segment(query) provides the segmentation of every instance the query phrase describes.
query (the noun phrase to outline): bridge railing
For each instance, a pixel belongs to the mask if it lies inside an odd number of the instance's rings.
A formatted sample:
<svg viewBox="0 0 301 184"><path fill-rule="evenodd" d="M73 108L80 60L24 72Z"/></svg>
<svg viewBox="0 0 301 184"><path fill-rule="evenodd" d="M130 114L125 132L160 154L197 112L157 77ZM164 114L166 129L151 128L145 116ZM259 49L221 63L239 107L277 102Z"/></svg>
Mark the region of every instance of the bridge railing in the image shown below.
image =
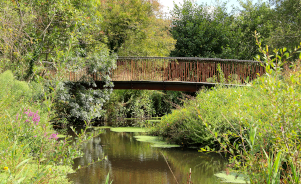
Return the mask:
<svg viewBox="0 0 301 184"><path fill-rule="evenodd" d="M227 82L233 81L244 82L248 79L249 81L255 79L259 75L264 74L265 70L261 63L256 61L227 59L207 58L199 58L193 57L189 58L177 57L119 57L117 61L117 69L113 70L112 79L114 81L164 81L209 82L215 82L221 80L221 72L217 71L219 66Z"/></svg>
<svg viewBox="0 0 301 184"><path fill-rule="evenodd" d="M118 57L117 62L117 68L113 70L111 75L112 81L170 81L193 82L219 82L222 77L222 72L227 83L236 82L243 83L247 80L251 81L257 77L262 75L265 73L265 69L259 61L227 59L209 58L185 57ZM68 80L75 81L86 75L87 75L84 69L75 73L71 72ZM92 76L96 82L102 80L100 73L96 73ZM220 65L221 72L217 71Z"/></svg>

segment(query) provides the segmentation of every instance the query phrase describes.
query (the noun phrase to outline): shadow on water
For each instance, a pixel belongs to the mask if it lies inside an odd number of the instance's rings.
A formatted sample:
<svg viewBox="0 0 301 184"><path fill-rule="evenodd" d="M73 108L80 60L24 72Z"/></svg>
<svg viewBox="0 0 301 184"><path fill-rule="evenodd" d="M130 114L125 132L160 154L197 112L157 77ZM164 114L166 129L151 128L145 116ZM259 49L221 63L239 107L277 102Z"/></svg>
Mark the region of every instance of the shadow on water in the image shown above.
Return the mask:
<svg viewBox="0 0 301 184"><path fill-rule="evenodd" d="M104 183L108 173L110 173L110 179L116 184L152 184L156 183L169 184L177 183L162 155L163 153L179 183L187 183L189 170L191 168L192 172L191 179L192 183L197 184L208 184L219 183L218 179L214 175L214 174L223 170L226 164L226 160L221 156L217 154L210 154L200 153L195 149L173 148L168 149L154 148L148 143L135 141L137 140L133 137L138 133L121 133L111 132L108 128L103 133L83 145L84 157L75 159L73 168L76 169L79 165L84 166L88 166L80 169L76 172L68 175L69 180L77 184L91 183L92 184ZM101 161L90 165L88 165L99 158L106 158Z"/></svg>

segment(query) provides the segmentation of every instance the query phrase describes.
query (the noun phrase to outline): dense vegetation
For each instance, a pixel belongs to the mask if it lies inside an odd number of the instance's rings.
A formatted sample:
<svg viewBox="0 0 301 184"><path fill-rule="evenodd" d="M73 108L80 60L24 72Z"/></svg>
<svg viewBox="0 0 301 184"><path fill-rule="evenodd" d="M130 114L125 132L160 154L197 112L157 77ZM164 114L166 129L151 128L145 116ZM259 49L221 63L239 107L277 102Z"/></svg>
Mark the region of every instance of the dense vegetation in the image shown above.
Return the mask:
<svg viewBox="0 0 301 184"><path fill-rule="evenodd" d="M263 45L269 45L271 51L278 48L285 47L292 51L299 44L300 40L299 27L301 26L300 17L300 9L301 5L300 1L294 0L287 0L283 1L273 0L268 2L240 1L240 7L236 7L229 13L225 3L219 2L210 5L206 4L199 5L189 0L184 0L183 4L175 6L171 13L173 17L171 33L176 42L175 49L171 51L171 56L179 56L192 57L196 56L201 57L236 58L234 59L248 59L252 60L257 54L261 54L258 50L254 36L256 30L261 36Z"/></svg>
<svg viewBox="0 0 301 184"><path fill-rule="evenodd" d="M268 56L266 50L261 50L266 57L266 75L255 80L246 87L240 87L226 88L221 86L210 90L204 90L200 91L194 100L187 101L181 109L175 110L170 114L163 117L161 122L157 124L153 128L152 133L158 135L165 137L169 140L181 144L198 144L202 147L200 151L214 151L223 152L230 155L230 161L229 168L235 168L246 174L251 183L299 183L300 179L299 175L301 166L300 163L300 108L300 65L301 57L292 64L290 69L283 70L283 67L288 63L289 53L284 49L282 50L275 50L275 57Z"/></svg>
<svg viewBox="0 0 301 184"><path fill-rule="evenodd" d="M0 179L1 183L46 183L68 182L65 175L73 170L68 166L74 158L80 155L78 151L78 145L73 147L62 141L58 142L59 135L51 128L49 120L52 114L51 107L51 100L48 99L42 102L39 101L39 97L44 93L42 85L34 82L29 84L23 81L16 81L11 71L6 71L0 75L0 81L1 85L0 92L0 119L1 123L0 130L2 137L0 144L1 149L0 160L1 169L0 174Z"/></svg>
<svg viewBox="0 0 301 184"><path fill-rule="evenodd" d="M100 72L108 88L112 85L109 75L115 64L117 53L140 55L168 55L173 46L174 42L168 31L169 21L161 18L159 4L155 1L144 1L140 0L126 1L120 4L113 1L102 2L91 0L84 1L50 0L28 0L22 1L6 0L0 2L0 102L1 135L5 138L1 140L0 161L0 177L1 183L67 183L66 174L73 171L70 167L74 158L81 155L80 144L88 138L84 133L77 133L78 139L76 146L67 139L58 141L58 135L52 128L53 124L67 125L80 124L88 125L91 121L104 116L105 112L103 105L108 101L112 90L86 90L82 84L95 85L92 75ZM88 75L70 83L67 75L70 71L79 73L84 68L89 68ZM120 14L119 19L116 13ZM125 43L129 47L124 47Z"/></svg>
<svg viewBox="0 0 301 184"><path fill-rule="evenodd" d="M70 165L72 159L80 154L79 145L71 147L68 141L57 141L57 135L52 129L52 124L88 124L92 121L105 117L115 119L126 117L135 117L162 116L170 113L172 108L179 106L187 96L181 93L173 92L92 90L86 90L83 84L95 85L92 75L99 72L107 87L113 86L109 74L114 69L117 56L162 56L211 57L245 59L253 59L259 54L266 63L268 74L252 82L249 88L221 88L200 91L198 96L193 100L187 100L182 108L164 117L153 132L180 144L202 144L204 150L215 149L233 154L233 165L247 173L252 182L282 182L298 183L300 167L299 158L299 110L300 84L299 55L292 51L300 42L301 13L300 12L301 2L297 0L273 0L268 3L247 1L240 3L240 7L229 13L224 3L211 6L206 4L198 5L190 0L184 0L183 4L174 6L171 21L163 16L160 4L155 0L102 0L2 0L0 4L0 130L2 137L0 155L0 180L6 183L68 182L64 177L70 169L60 165ZM89 68L87 76L68 83L68 72L80 72L85 68ZM282 61L290 61L290 70L282 71ZM86 139L84 135L78 135L80 143ZM255 34L263 40L256 43ZM271 48L265 50L257 48ZM276 50L284 47L288 49Z"/></svg>

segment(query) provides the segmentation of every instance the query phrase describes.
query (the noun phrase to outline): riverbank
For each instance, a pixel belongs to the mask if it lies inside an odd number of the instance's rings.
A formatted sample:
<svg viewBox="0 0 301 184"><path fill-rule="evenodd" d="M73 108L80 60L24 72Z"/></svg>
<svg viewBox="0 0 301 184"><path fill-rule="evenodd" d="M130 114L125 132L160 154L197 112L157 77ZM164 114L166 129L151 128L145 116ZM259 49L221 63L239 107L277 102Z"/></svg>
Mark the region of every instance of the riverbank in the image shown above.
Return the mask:
<svg viewBox="0 0 301 184"><path fill-rule="evenodd" d="M52 111L50 110L51 106L51 101L46 98L41 101L40 96L44 94L43 87L39 84L34 82L30 83L16 80L11 71L6 71L0 75L0 82L1 86L0 91L0 133L2 137L0 144L0 182L5 183L69 183L66 177L67 173L74 172L71 167L74 158L80 156L79 145L71 146L66 140L58 141L59 135L53 130L50 122L49 122Z"/></svg>
<svg viewBox="0 0 301 184"><path fill-rule="evenodd" d="M296 64L289 70L282 70L281 65L275 66L272 61L266 68L267 74L255 80L248 86L241 88L242 87L225 88L221 86L210 90L204 90L200 91L195 99L186 102L181 109L175 110L170 114L163 117L160 123L156 124L152 129L152 134L165 137L169 141L184 145L197 144L201 145L200 151L204 151L223 152L231 155L229 169L237 170L249 176L251 183L264 183L269 181L280 182L280 180L293 182L300 181L299 176L293 173L298 173L301 167L300 162L300 128L301 115L300 107L301 103L300 99L301 95L300 84L301 74L300 65ZM274 173L273 177L270 173Z"/></svg>

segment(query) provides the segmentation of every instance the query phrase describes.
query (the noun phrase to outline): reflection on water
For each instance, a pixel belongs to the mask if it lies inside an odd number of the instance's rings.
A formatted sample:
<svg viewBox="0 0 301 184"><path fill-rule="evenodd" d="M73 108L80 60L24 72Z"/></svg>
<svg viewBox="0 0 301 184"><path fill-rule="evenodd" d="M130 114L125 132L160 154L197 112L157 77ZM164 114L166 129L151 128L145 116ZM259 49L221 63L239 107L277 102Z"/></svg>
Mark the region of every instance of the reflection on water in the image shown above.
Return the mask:
<svg viewBox="0 0 301 184"><path fill-rule="evenodd" d="M99 184L104 183L108 173L110 173L110 178L114 184L155 184L159 183L166 184L175 184L176 182L162 155L164 154L176 178L179 183L187 183L188 178L189 168L192 168L192 174L191 181L195 184L201 183L208 184L219 183L214 174L224 169L226 162L220 155L199 153L194 149L172 148L173 149L152 148L149 143L141 142L136 141L133 136L138 134L130 133L120 133L110 132L108 129L102 134L83 145L84 157L75 159L74 168L78 168L78 165L87 166L78 170L76 173L67 175L70 180L77 184ZM105 157L106 159L90 165L88 164L92 162Z"/></svg>

